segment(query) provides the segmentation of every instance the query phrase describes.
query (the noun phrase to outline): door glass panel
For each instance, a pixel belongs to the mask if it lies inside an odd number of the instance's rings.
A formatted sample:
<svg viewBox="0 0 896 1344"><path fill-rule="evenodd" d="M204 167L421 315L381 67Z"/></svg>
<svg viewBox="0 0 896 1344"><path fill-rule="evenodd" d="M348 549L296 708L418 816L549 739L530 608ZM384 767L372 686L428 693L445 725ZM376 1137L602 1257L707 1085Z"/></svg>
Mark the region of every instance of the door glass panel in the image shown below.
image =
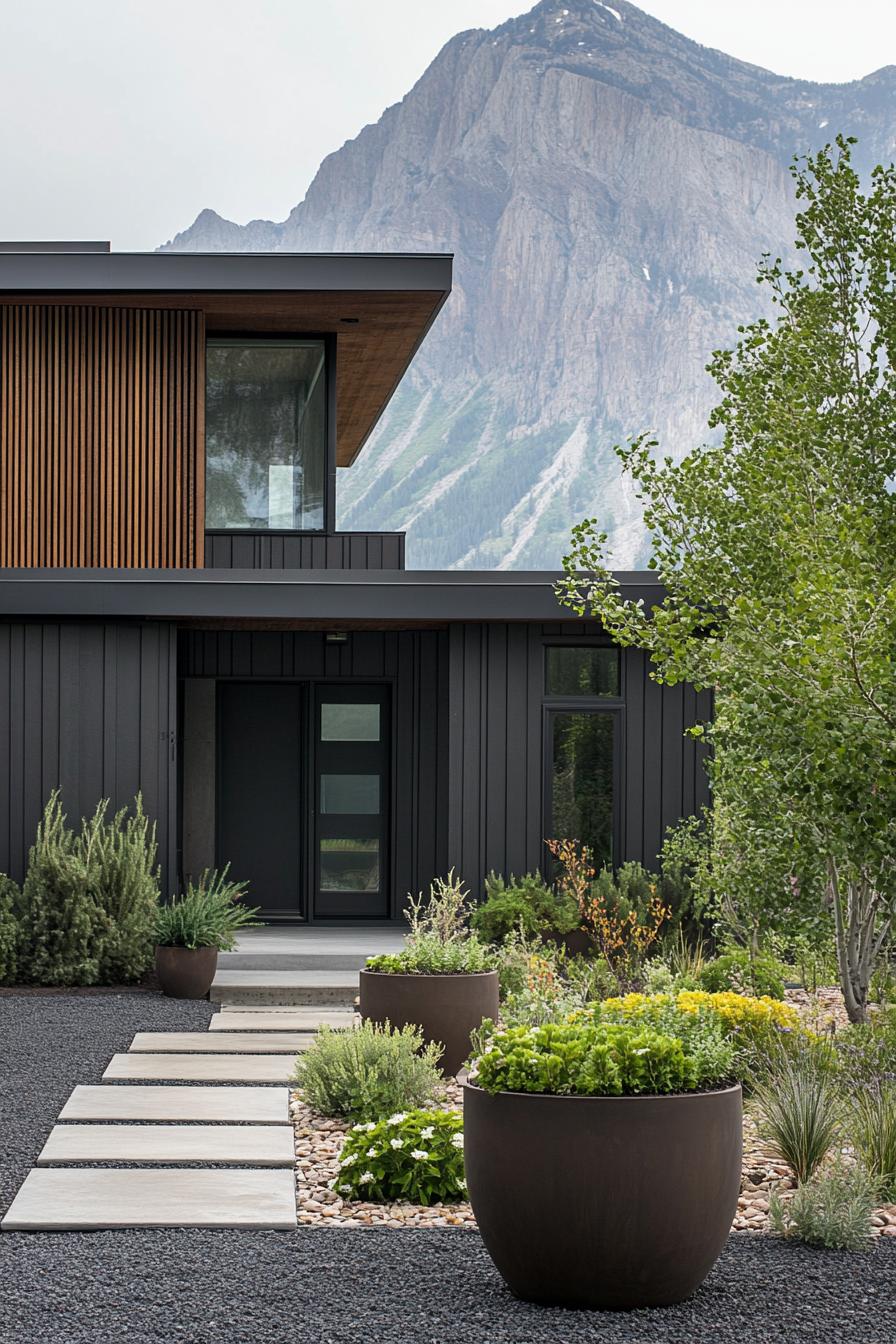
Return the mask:
<svg viewBox="0 0 896 1344"><path fill-rule="evenodd" d="M321 774L320 789L320 809L323 814L350 814L377 815L380 810L380 778L378 774L343 774L328 773Z"/></svg>
<svg viewBox="0 0 896 1344"><path fill-rule="evenodd" d="M616 696L620 695L619 657L617 649L605 647L569 646L556 646L546 648L545 685L547 694L566 696Z"/></svg>
<svg viewBox="0 0 896 1344"><path fill-rule="evenodd" d="M577 840L591 849L596 867L613 862L614 749L615 713L553 713L551 777L551 838Z"/></svg>
<svg viewBox="0 0 896 1344"><path fill-rule="evenodd" d="M322 891L351 891L374 892L379 891L379 839L340 839L322 838L320 844L320 883Z"/></svg>
<svg viewBox="0 0 896 1344"><path fill-rule="evenodd" d="M321 703L321 741L351 741L378 742L380 738L380 706L376 703L325 703Z"/></svg>

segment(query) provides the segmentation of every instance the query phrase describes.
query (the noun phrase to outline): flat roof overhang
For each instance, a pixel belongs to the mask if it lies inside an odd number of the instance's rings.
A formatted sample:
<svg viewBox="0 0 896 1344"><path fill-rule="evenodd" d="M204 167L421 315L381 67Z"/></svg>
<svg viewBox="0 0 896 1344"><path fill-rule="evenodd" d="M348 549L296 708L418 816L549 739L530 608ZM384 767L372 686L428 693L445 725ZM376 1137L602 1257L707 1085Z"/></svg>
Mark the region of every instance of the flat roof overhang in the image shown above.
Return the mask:
<svg viewBox="0 0 896 1344"><path fill-rule="evenodd" d="M580 619L558 602L554 589L561 573L537 571L440 571L97 570L9 569L0 572L0 618L151 619L189 623L277 621L291 624L436 625L454 622L515 621L568 622ZM621 571L617 576L626 597L652 606L662 600L663 590L647 573Z"/></svg>
<svg viewBox="0 0 896 1344"><path fill-rule="evenodd" d="M452 254L128 253L0 252L0 303L89 304L149 308L188 308L203 311L208 333L337 335L337 464L350 466L369 436L452 288Z"/></svg>

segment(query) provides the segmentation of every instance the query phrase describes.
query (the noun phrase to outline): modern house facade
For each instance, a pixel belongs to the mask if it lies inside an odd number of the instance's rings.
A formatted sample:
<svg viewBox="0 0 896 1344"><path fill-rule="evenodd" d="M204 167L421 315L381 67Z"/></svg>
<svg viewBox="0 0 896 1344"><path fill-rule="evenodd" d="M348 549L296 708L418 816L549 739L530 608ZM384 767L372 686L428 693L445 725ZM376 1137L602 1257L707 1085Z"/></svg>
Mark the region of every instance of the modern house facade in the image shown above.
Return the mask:
<svg viewBox="0 0 896 1344"><path fill-rule="evenodd" d="M450 292L452 258L442 255L112 254L105 245L0 245L0 868L20 879L36 824L51 789L60 787L67 812L78 817L104 796L124 807L139 790L157 826L165 890L226 861L270 920L384 922L399 918L406 896L453 866L476 892L489 869L509 874L544 866L544 838L565 835L590 843L601 861L654 863L666 827L707 801L701 749L683 730L710 712L707 694L651 682L643 653L615 648L593 621L573 618L555 599L555 573L407 571L402 534L338 532L335 523L338 473L350 468ZM628 592L649 602L659 595L648 575L619 575Z"/></svg>

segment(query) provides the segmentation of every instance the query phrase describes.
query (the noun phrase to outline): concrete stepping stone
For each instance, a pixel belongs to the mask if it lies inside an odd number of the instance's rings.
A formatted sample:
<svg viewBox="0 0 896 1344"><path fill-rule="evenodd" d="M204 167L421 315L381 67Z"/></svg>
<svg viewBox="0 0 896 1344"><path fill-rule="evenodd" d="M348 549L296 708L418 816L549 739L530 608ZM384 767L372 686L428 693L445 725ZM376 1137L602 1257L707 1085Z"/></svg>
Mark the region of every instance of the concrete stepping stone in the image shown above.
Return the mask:
<svg viewBox="0 0 896 1344"><path fill-rule="evenodd" d="M246 1004L291 1006L300 1005L340 1005L350 1008L359 992L359 972L355 970L248 970L218 971L212 984L209 995L211 1001L235 1004Z"/></svg>
<svg viewBox="0 0 896 1344"><path fill-rule="evenodd" d="M287 1083L292 1079L295 1066L295 1054L280 1055L200 1054L165 1054L130 1053L113 1055L103 1075L103 1081L146 1079L164 1081L183 1081L233 1083Z"/></svg>
<svg viewBox="0 0 896 1344"><path fill-rule="evenodd" d="M214 1015L209 1022L209 1031L215 1033L227 1032L300 1031L314 1033L322 1024L334 1027L347 1027L353 1025L354 1015L350 1010L327 1011L312 1009L273 1009L249 1008L238 1010L224 1007L221 1012Z"/></svg>
<svg viewBox="0 0 896 1344"><path fill-rule="evenodd" d="M313 1031L304 1032L246 1033L230 1032L226 1034L202 1032L142 1032L135 1035L129 1050L134 1053L159 1052L165 1053L180 1052L218 1053L295 1054L308 1048L314 1037Z"/></svg>
<svg viewBox="0 0 896 1344"><path fill-rule="evenodd" d="M221 1122L235 1124L285 1124L289 1122L289 1089L258 1086L229 1087L129 1086L78 1085L60 1113L60 1120L69 1121Z"/></svg>
<svg viewBox="0 0 896 1344"><path fill-rule="evenodd" d="M119 1228L157 1227L257 1228L289 1230L296 1227L295 1181L292 1170L108 1169L37 1168L30 1172L2 1222L3 1231L78 1231Z"/></svg>
<svg viewBox="0 0 896 1344"><path fill-rule="evenodd" d="M193 1162L223 1163L247 1166L293 1167L295 1160L295 1141L293 1127L286 1125L197 1125L73 1124L55 1126L37 1160L38 1167L65 1163L134 1162L163 1164Z"/></svg>

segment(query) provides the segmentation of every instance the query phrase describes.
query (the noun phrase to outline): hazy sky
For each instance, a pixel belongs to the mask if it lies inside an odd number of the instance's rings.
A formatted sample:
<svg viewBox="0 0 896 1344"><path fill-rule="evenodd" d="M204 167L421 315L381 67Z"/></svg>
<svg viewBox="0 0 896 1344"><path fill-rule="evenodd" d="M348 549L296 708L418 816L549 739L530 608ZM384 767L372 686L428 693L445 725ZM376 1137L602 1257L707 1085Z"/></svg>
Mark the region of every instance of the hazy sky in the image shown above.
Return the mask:
<svg viewBox="0 0 896 1344"><path fill-rule="evenodd" d="M186 226L206 205L241 223L253 217L283 218L303 194L320 161L406 93L446 40L463 28L492 27L532 5L498 0L110 0L0 0L0 238L110 238L116 250L152 248ZM645 0L641 7L704 44L784 74L822 81L847 81L896 61L896 5L886 0Z"/></svg>

